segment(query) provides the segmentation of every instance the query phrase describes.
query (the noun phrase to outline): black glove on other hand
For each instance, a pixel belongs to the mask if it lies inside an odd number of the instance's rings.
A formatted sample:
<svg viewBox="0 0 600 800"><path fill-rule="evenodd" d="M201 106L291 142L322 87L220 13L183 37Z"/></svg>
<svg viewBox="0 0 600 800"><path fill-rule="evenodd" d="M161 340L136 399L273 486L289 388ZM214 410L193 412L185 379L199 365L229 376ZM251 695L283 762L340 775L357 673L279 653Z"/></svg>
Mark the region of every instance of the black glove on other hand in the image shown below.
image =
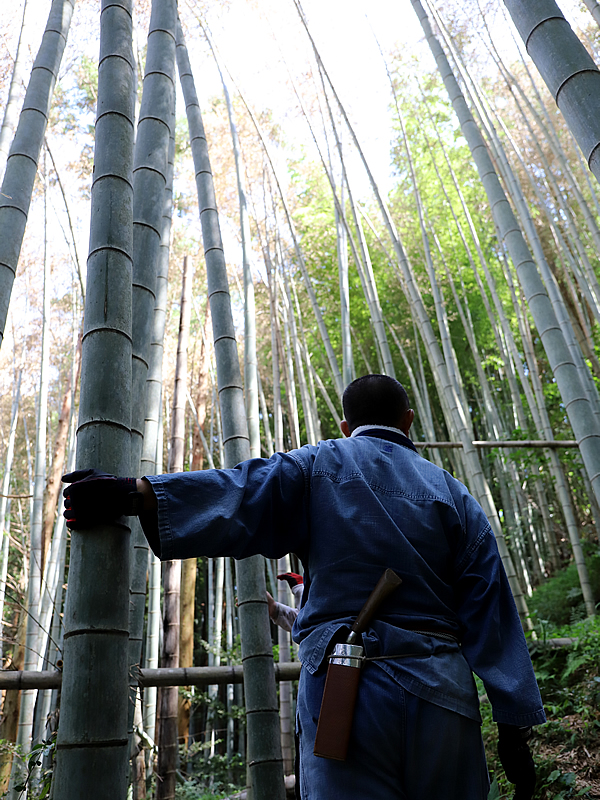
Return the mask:
<svg viewBox="0 0 600 800"><path fill-rule="evenodd" d="M536 781L535 767L528 743L532 733L531 727L521 727L504 724L498 724L499 739L498 744L498 754L508 780L515 785L515 791L514 800L532 800L535 791Z"/></svg>
<svg viewBox="0 0 600 800"><path fill-rule="evenodd" d="M71 529L87 529L102 523L111 522L124 515L129 516L138 514L142 509L142 495L136 491L136 478L122 478L94 469L85 469L62 475L62 482L70 484L63 492L65 500L65 509L64 514L67 526Z"/></svg>

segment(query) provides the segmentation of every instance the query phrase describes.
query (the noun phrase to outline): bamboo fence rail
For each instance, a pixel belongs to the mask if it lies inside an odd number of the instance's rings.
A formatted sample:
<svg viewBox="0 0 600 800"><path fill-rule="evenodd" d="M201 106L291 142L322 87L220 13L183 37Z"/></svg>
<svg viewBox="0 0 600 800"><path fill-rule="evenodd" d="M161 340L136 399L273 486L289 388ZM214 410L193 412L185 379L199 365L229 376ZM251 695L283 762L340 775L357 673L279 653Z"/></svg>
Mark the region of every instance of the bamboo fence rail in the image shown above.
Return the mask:
<svg viewBox="0 0 600 800"><path fill-rule="evenodd" d="M475 447L482 448L547 448L551 449L562 448L577 448L579 443L575 440L474 440L470 443ZM414 441L413 444L418 448L442 448L447 449L464 447L462 442L452 442L448 441L440 442L433 441L429 442L424 442Z"/></svg>
<svg viewBox="0 0 600 800"><path fill-rule="evenodd" d="M143 687L204 686L212 685L239 684L244 682L244 665L229 665L214 667L166 668L154 669L140 669L132 673L133 680ZM30 671L0 670L0 690L57 689L62 685L62 672L58 670ZM275 680L279 682L296 680L300 678L301 662L275 663Z"/></svg>

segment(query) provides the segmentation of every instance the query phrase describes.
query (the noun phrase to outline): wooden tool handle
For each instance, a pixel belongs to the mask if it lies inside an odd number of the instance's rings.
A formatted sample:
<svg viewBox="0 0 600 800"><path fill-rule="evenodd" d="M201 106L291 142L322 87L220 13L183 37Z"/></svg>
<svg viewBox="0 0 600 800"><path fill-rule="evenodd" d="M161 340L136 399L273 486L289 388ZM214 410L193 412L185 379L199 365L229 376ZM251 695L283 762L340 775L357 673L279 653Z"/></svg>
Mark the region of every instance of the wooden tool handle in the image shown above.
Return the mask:
<svg viewBox="0 0 600 800"><path fill-rule="evenodd" d="M386 569L367 601L360 612L352 627L350 635L348 639L348 644L355 640L357 636L365 630L381 604L402 582L401 578L391 569Z"/></svg>

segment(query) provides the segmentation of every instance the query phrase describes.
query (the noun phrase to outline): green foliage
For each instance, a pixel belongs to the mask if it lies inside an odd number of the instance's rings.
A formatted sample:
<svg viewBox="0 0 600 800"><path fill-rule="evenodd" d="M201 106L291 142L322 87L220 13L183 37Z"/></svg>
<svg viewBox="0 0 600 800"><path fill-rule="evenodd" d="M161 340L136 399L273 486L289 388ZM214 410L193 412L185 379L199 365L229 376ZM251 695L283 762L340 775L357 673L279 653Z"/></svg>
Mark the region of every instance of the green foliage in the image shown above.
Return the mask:
<svg viewBox="0 0 600 800"><path fill-rule="evenodd" d="M501 800L502 796L500 794L500 790L497 779L494 779L491 785L489 794L488 795L488 800Z"/></svg>
<svg viewBox="0 0 600 800"><path fill-rule="evenodd" d="M12 757L24 761L25 773L21 782L15 784L15 791L19 793L19 798L27 796L31 800L44 800L49 797L52 781L54 757L56 749L56 740L57 734L55 731L49 739L41 741L33 746L29 754L23 756L19 747L5 740L0 740L0 753L12 753ZM34 774L38 768L41 768L38 779L34 781ZM1 795L4 799L7 794Z"/></svg>
<svg viewBox="0 0 600 800"><path fill-rule="evenodd" d="M538 792L543 793L541 796L550 796L558 800L566 800L566 798L579 797L591 797L589 787L584 787L577 789L576 782L576 774L573 772L562 773L560 769L553 769L548 775L544 775L543 768L547 764L543 764L538 779L539 781Z"/></svg>
<svg viewBox="0 0 600 800"><path fill-rule="evenodd" d="M215 755L206 757L205 750L210 747L210 743L199 745L193 745L188 752L188 759L192 764L193 777L187 780L183 779L176 788L176 800L205 800L205 798L215 798L224 796L240 790L245 784L245 762L239 754L234 754L231 758L224 755ZM184 753L181 758L186 758Z"/></svg>
<svg viewBox="0 0 600 800"><path fill-rule="evenodd" d="M533 612L539 632L543 636L549 625L554 626L567 625L580 619L585 616L585 609L576 564L572 563L535 589L529 603L529 608ZM587 544L585 558L595 601L600 603L600 550Z"/></svg>

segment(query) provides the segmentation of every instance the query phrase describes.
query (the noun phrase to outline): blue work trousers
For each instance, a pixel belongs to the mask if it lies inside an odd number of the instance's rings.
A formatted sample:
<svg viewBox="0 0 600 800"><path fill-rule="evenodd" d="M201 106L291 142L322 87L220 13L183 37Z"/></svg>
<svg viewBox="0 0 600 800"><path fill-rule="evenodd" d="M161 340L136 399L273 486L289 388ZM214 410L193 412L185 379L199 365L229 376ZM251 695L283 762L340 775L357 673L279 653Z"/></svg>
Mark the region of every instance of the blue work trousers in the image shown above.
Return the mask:
<svg viewBox="0 0 600 800"><path fill-rule="evenodd" d="M300 746L300 800L488 800L489 782L480 727L477 722L421 699L406 691L375 663L366 663L361 676L348 755L345 763L314 756L313 749L325 678L325 669L313 675L302 669L297 706L297 724Z"/></svg>

